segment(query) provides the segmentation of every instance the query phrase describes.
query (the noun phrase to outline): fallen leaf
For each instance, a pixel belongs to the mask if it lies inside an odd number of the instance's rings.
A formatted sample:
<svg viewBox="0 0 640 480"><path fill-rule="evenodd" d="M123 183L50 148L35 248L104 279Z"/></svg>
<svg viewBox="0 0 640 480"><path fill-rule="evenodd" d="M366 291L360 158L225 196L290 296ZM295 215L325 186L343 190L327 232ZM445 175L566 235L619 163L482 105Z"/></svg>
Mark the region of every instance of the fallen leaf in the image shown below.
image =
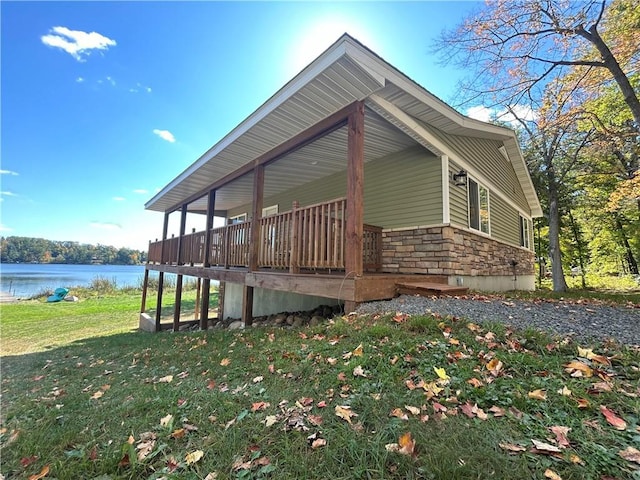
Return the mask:
<svg viewBox="0 0 640 480"><path fill-rule="evenodd" d="M362 356L363 354L363 346L361 343L352 353L353 356Z"/></svg>
<svg viewBox="0 0 640 480"><path fill-rule="evenodd" d="M533 444L536 450L541 453L556 453L561 452L560 448L556 446L543 442L534 439L530 439Z"/></svg>
<svg viewBox="0 0 640 480"><path fill-rule="evenodd" d="M556 438L556 442L560 448L566 448L570 446L570 443L566 436L571 429L571 428L564 426L552 426L550 428L551 432L555 434Z"/></svg>
<svg viewBox="0 0 640 480"><path fill-rule="evenodd" d="M505 409L501 407L494 405L489 410L494 416L495 417L501 417L505 415L506 413Z"/></svg>
<svg viewBox="0 0 640 480"><path fill-rule="evenodd" d="M430 382L428 383L423 385L422 389L423 388L425 392L425 394L428 400L439 395L443 390L444 389L440 387L434 382Z"/></svg>
<svg viewBox="0 0 640 480"><path fill-rule="evenodd" d="M47 475L48 475L50 469L49 465L45 465L41 470L39 474L32 475L28 477L28 480L39 480L43 478Z"/></svg>
<svg viewBox="0 0 640 480"><path fill-rule="evenodd" d="M321 401L316 404L316 406L319 408L325 408L327 406L327 402L325 401Z"/></svg>
<svg viewBox="0 0 640 480"><path fill-rule="evenodd" d="M258 383L263 381L264 377L262 376L258 376L252 379L253 383Z"/></svg>
<svg viewBox="0 0 640 480"><path fill-rule="evenodd" d="M574 360L574 361L564 365L565 371L573 377L591 377L593 374L593 370L587 365L582 362Z"/></svg>
<svg viewBox="0 0 640 480"><path fill-rule="evenodd" d="M358 365L360 366L355 367L353 371L353 375L354 377L358 377L358 376L366 378L367 376L364 371L362 367L362 366Z"/></svg>
<svg viewBox="0 0 640 480"><path fill-rule="evenodd" d="M232 361L228 358L224 358L220 361L220 365L223 366L228 366L231 362Z"/></svg>
<svg viewBox="0 0 640 480"><path fill-rule="evenodd" d="M267 415L264 422L267 428L277 423L277 416L273 415Z"/></svg>
<svg viewBox="0 0 640 480"><path fill-rule="evenodd" d="M411 414L416 415L416 416L420 414L421 411L420 408L408 405L405 405L405 409L411 413Z"/></svg>
<svg viewBox="0 0 640 480"><path fill-rule="evenodd" d="M557 473L550 469L546 469L544 473L544 477L549 479L552 480L562 480L562 479Z"/></svg>
<svg viewBox="0 0 640 480"><path fill-rule="evenodd" d="M204 452L201 450L196 450L196 451L189 453L185 456L185 461L187 465L190 465L195 463L199 461L203 456Z"/></svg>
<svg viewBox="0 0 640 480"><path fill-rule="evenodd" d="M171 383L173 379L173 375L169 375L162 377L159 380L158 378L158 383Z"/></svg>
<svg viewBox="0 0 640 480"><path fill-rule="evenodd" d="M439 368L434 366L433 368L435 372L439 378L440 379L445 381L450 379L450 378L446 373L445 369L443 368Z"/></svg>
<svg viewBox="0 0 640 480"><path fill-rule="evenodd" d="M186 431L184 428L180 428L173 431L170 436L171 438L178 439L182 438L186 435Z"/></svg>
<svg viewBox="0 0 640 480"><path fill-rule="evenodd" d="M270 406L271 405L267 402L261 401L260 402L256 402L252 404L251 412L255 412L260 410L264 410Z"/></svg>
<svg viewBox="0 0 640 480"><path fill-rule="evenodd" d="M468 380L467 381L467 382L476 388L480 388L480 387L484 386L483 382L476 378L472 378Z"/></svg>
<svg viewBox="0 0 640 480"><path fill-rule="evenodd" d="M628 461L633 462L640 464L640 450L637 449L633 447L629 446L624 450L618 452L621 457Z"/></svg>
<svg viewBox="0 0 640 480"><path fill-rule="evenodd" d="M395 408L390 412L389 416L398 418L404 420L408 420L408 416L407 415L403 410L399 408Z"/></svg>
<svg viewBox="0 0 640 480"><path fill-rule="evenodd" d="M218 475L217 472L211 472L203 479L206 480L216 480L218 479Z"/></svg>
<svg viewBox="0 0 640 480"><path fill-rule="evenodd" d="M601 404L600 409L601 413L604 415L608 423L618 430L625 430L627 426L626 422L605 406Z"/></svg>
<svg viewBox="0 0 640 480"><path fill-rule="evenodd" d="M590 403L587 399L581 398L577 399L576 398L577 405L578 403L577 407L581 409L588 408L590 404Z"/></svg>
<svg viewBox="0 0 640 480"><path fill-rule="evenodd" d="M516 453L526 451L526 447L517 444L507 443L499 443L500 448L501 448L510 452L512 452Z"/></svg>
<svg viewBox="0 0 640 480"><path fill-rule="evenodd" d="M95 392L90 398L93 399L97 399L101 398L104 394L104 392L100 390L100 391Z"/></svg>
<svg viewBox="0 0 640 480"><path fill-rule="evenodd" d="M460 407L463 414L470 418L475 418L476 414L473 407L474 407L471 403L467 402Z"/></svg>
<svg viewBox="0 0 640 480"><path fill-rule="evenodd" d="M325 439L319 438L315 440L314 439L311 445L312 448L315 449L325 446L326 446L327 442Z"/></svg>
<svg viewBox="0 0 640 480"><path fill-rule="evenodd" d="M500 373L503 368L503 363L498 359L496 358L491 359L486 365L486 369L495 377L497 377Z"/></svg>
<svg viewBox="0 0 640 480"><path fill-rule="evenodd" d="M546 391L541 389L538 389L528 392L528 397L533 399L542 400L546 400Z"/></svg>
<svg viewBox="0 0 640 480"><path fill-rule="evenodd" d="M572 391L565 386L562 387L562 388L557 391L557 393L563 396L571 396L572 392Z"/></svg>
<svg viewBox="0 0 640 480"><path fill-rule="evenodd" d="M397 323L402 323L406 321L410 316L408 314L400 312L396 312L396 313L393 318L393 321Z"/></svg>
<svg viewBox="0 0 640 480"><path fill-rule="evenodd" d="M337 405L335 408L335 414L341 418L348 422L346 423L352 424L351 417L355 417L359 415L352 411L350 406L343 406Z"/></svg>
<svg viewBox="0 0 640 480"><path fill-rule="evenodd" d="M406 433L400 436L398 443L400 447L399 453L410 456L414 455L415 445L415 441L412 437L410 432L406 432Z"/></svg>
<svg viewBox="0 0 640 480"><path fill-rule="evenodd" d="M36 456L33 456L29 457L24 457L20 459L20 464L23 466L21 467L26 467L37 461L38 457Z"/></svg>
<svg viewBox="0 0 640 480"><path fill-rule="evenodd" d="M173 419L173 415L169 414L160 419L160 425L163 426L167 426L171 423Z"/></svg>

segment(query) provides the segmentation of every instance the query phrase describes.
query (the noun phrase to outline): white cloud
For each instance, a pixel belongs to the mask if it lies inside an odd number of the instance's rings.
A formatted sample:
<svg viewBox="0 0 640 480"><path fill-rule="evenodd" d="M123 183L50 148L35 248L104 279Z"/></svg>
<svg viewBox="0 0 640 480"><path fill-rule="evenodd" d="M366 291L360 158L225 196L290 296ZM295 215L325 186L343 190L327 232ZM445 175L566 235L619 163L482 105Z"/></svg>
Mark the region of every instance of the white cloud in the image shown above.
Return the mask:
<svg viewBox="0 0 640 480"><path fill-rule="evenodd" d="M121 226L118 224L106 222L91 222L89 225L94 228L104 230L109 230L111 231L116 230L120 230Z"/></svg>
<svg viewBox="0 0 640 480"><path fill-rule="evenodd" d="M76 80L77 83L82 83L86 80L82 77L77 77Z"/></svg>
<svg viewBox="0 0 640 480"><path fill-rule="evenodd" d="M537 117L537 113L527 106L514 105L516 106L511 107L512 112L507 109L500 110L497 115L497 119L508 123L515 124L519 124L518 118L525 121L534 121Z"/></svg>
<svg viewBox="0 0 640 480"><path fill-rule="evenodd" d="M2 191L1 190L0 195L5 196L10 196L14 197L17 196L16 194L10 191Z"/></svg>
<svg viewBox="0 0 640 480"><path fill-rule="evenodd" d="M0 174L5 174L14 176L18 176L20 174L16 172L15 171L2 169L1 171L0 169Z"/></svg>
<svg viewBox="0 0 640 480"><path fill-rule="evenodd" d="M521 125L517 119L520 119L526 121L534 121L537 117L536 112L527 106L516 105L511 107L498 110L482 106L478 106L469 108L466 113L469 117L486 122L499 121L507 123L513 128L517 128Z"/></svg>
<svg viewBox="0 0 640 480"><path fill-rule="evenodd" d="M13 229L9 227L5 226L5 225L0 223L0 231L4 232L8 232L13 231Z"/></svg>
<svg viewBox="0 0 640 480"><path fill-rule="evenodd" d="M125 197L117 196L113 197L113 200L116 201L125 201L126 199Z"/></svg>
<svg viewBox="0 0 640 480"><path fill-rule="evenodd" d="M68 53L79 61L84 61L84 56L88 56L92 50L106 50L110 47L116 45L116 41L100 34L96 32L87 32L76 30L71 30L67 27L57 26L51 29L52 33L41 36L41 41L46 45L55 48L59 48Z"/></svg>
<svg viewBox="0 0 640 480"><path fill-rule="evenodd" d="M137 194L147 194L149 193L148 190L144 189L134 189L133 192Z"/></svg>
<svg viewBox="0 0 640 480"><path fill-rule="evenodd" d="M476 106L468 109L466 113L468 117L476 119L482 121L486 122L490 121L496 111L483 106Z"/></svg>
<svg viewBox="0 0 640 480"><path fill-rule="evenodd" d="M155 134L164 140L168 142L173 143L175 142L175 138L174 136L170 131L166 130L154 129L153 132Z"/></svg>

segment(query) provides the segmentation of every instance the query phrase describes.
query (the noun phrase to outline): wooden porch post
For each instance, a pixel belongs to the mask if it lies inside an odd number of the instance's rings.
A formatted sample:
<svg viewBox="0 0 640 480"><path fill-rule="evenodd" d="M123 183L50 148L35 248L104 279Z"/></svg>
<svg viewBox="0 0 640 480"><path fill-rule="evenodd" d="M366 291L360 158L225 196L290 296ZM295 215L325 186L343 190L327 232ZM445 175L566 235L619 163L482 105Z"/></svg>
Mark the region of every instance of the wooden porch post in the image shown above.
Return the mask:
<svg viewBox="0 0 640 480"><path fill-rule="evenodd" d="M148 286L149 272L148 268L145 268L145 270L143 280L142 292L141 307L140 311L141 313L145 313L146 309L146 302L147 292Z"/></svg>
<svg viewBox="0 0 640 480"><path fill-rule="evenodd" d="M356 276L361 276L363 272L363 228L364 206L363 196L364 172L364 102L358 102L355 111L349 116L348 123L347 184L346 225L346 243L345 262L346 274L352 273Z"/></svg>
<svg viewBox="0 0 640 480"><path fill-rule="evenodd" d="M176 281L175 304L174 308L173 331L175 332L179 331L180 321L183 275L178 273ZM183 264L182 251L186 227L187 204L183 204L181 211L181 216L179 236L178 238L177 265L179 266Z"/></svg>
<svg viewBox="0 0 640 480"><path fill-rule="evenodd" d="M264 165L258 164L254 168L253 200L252 205L253 209L251 223L249 252L248 271L254 271L258 269L259 259L261 220L263 204L264 184ZM252 326L253 312L253 287L244 285L243 290L242 319L245 326Z"/></svg>
<svg viewBox="0 0 640 480"><path fill-rule="evenodd" d="M155 329L158 333L161 329L161 319L162 301L162 297L164 281L164 272L159 272L158 285L157 299L156 308ZM164 258L165 245L167 239L169 218L170 212L165 212L162 237L161 249L161 253L160 257L162 262Z"/></svg>
<svg viewBox="0 0 640 480"><path fill-rule="evenodd" d="M211 235L211 231L213 227L215 206L216 190L210 190L208 196L205 241L204 250L203 267L210 267ZM210 303L210 279L205 278L202 283L202 292L200 314L200 329L203 330L207 329L208 325L208 314Z"/></svg>
<svg viewBox="0 0 640 480"><path fill-rule="evenodd" d="M360 101L356 103L354 111L349 115L348 122L347 182L346 221L345 250L345 267L347 276L352 275L356 278L363 275L363 231L364 207L364 103ZM353 311L357 305L354 300L345 300L345 312Z"/></svg>
<svg viewBox="0 0 640 480"><path fill-rule="evenodd" d="M289 269L289 273L296 274L300 272L298 243L299 235L298 231L299 221L299 212L298 214L299 202L294 199L292 206L291 222L290 227L291 228L290 235L290 246Z"/></svg>

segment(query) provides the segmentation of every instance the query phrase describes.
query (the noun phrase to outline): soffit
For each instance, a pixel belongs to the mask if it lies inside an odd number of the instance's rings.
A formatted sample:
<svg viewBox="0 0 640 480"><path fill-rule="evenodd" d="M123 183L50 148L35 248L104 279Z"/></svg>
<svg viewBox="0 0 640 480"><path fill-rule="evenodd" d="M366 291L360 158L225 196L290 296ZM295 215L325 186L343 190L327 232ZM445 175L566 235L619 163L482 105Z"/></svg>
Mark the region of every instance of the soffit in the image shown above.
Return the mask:
<svg viewBox="0 0 640 480"><path fill-rule="evenodd" d="M265 168L264 189L264 197L278 194L318 179L346 170L348 133L346 126L336 130L293 152L271 163ZM365 116L364 156L366 163L406 149L417 143L371 110L366 109ZM253 173L249 173L216 190L215 210L226 210L252 202L253 182ZM193 211L206 211L206 196L188 204L188 210Z"/></svg>

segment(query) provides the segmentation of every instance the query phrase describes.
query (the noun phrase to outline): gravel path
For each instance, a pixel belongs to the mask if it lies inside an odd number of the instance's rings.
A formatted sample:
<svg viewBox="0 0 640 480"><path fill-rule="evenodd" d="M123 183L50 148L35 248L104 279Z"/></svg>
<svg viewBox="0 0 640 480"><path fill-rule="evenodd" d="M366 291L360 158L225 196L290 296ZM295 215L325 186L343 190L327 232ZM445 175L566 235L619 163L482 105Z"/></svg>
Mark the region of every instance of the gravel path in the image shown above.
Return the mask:
<svg viewBox="0 0 640 480"><path fill-rule="evenodd" d="M628 345L640 345L640 309L631 307L594 304L580 304L573 302L545 300L528 301L481 296L462 298L443 297L441 298L404 295L391 300L365 303L358 308L357 313L394 313L398 311L413 315L429 313L437 313L444 316L450 315L467 319L476 323L489 322L500 322L521 329L534 328L562 335L569 335L584 339L596 339L601 340L612 339Z"/></svg>

